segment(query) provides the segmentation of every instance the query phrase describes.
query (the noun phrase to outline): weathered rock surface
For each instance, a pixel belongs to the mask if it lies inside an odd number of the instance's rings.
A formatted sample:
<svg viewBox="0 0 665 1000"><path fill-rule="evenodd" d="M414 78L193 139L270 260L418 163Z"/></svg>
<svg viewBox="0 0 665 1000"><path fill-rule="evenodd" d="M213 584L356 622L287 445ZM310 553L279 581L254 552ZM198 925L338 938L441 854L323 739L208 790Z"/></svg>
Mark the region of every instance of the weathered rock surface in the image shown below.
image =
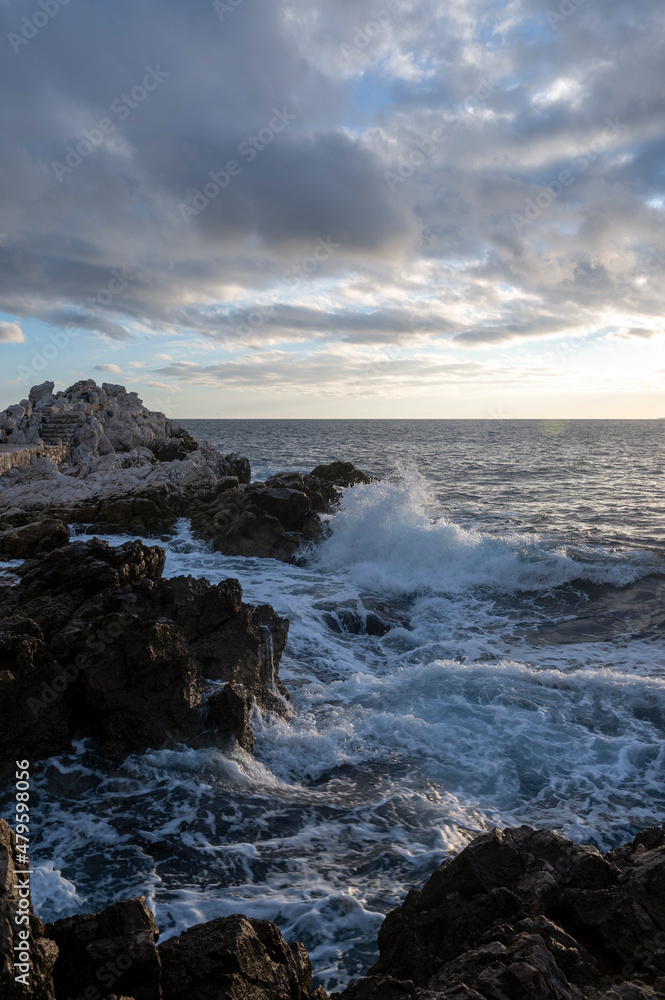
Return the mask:
<svg viewBox="0 0 665 1000"><path fill-rule="evenodd" d="M345 1000L383 1000L412 998L450 1000L611 1000L665 996L665 828L644 831L630 844L603 856L593 847L577 845L549 831L522 827L480 836L451 861L444 862L422 889L410 891L403 904L388 915L379 933L380 958L367 977L352 985L344 993Z"/></svg>
<svg viewBox="0 0 665 1000"><path fill-rule="evenodd" d="M122 468L131 465L144 465L156 461L171 461L183 459L198 447L191 435L177 423L166 418L164 414L151 412L144 406L136 393L127 393L123 386L106 383L99 387L91 379L78 382L63 392L53 393L54 383L46 382L31 389L28 398L0 413L0 437L4 443L14 445L37 443L41 440L48 444L63 443L67 448L65 463L82 469L85 474L96 469Z"/></svg>
<svg viewBox="0 0 665 1000"><path fill-rule="evenodd" d="M136 541L115 548L98 539L73 542L19 567L20 584L5 589L0 610L0 644L4 652L0 674L0 747L5 760L23 757L34 760L68 749L75 733L93 736L103 754L113 760L181 740L202 741L209 729L222 739L234 738L249 751L254 743L248 714L255 701L270 711L284 713L286 693L277 673L289 626L268 605L256 608L242 603L242 592L237 579L215 585L185 577L163 580L164 550Z"/></svg>
<svg viewBox="0 0 665 1000"><path fill-rule="evenodd" d="M67 543L69 539L69 528L60 520L45 520L29 523L17 528L0 524L0 557L23 560L50 551Z"/></svg>
<svg viewBox="0 0 665 1000"><path fill-rule="evenodd" d="M154 917L145 904L143 896L114 903L99 913L77 915L46 924L45 933L57 946L59 953L53 972L53 979L57 998L88 996L94 990L98 998L108 996L110 990L123 992L137 1000L161 1000L161 962L156 942L160 934Z"/></svg>
<svg viewBox="0 0 665 1000"><path fill-rule="evenodd" d="M320 539L325 528L319 515L332 513L341 500L340 488L360 483L370 483L370 479L350 464L337 462L327 466L319 466L312 474L304 475L297 472L284 473L271 477L265 482L219 489L216 496L207 497L202 504L194 504L190 510L192 525L197 536L210 541L215 549L225 554L276 558L291 562L303 547Z"/></svg>
<svg viewBox="0 0 665 1000"><path fill-rule="evenodd" d="M320 989L312 992L310 961L303 944L287 944L274 924L264 920L250 919L242 915L232 915L192 927L178 937L167 940L159 948L162 965L162 986L165 1000L226 1000L231 997L240 1000L309 1000L314 997L325 1000L325 993Z"/></svg>
<svg viewBox="0 0 665 1000"><path fill-rule="evenodd" d="M0 818L0 997L4 1000L55 1000L52 974L58 954L57 945L46 936L43 923L33 912L31 899L28 895L26 903L20 904L19 886L26 878L16 872L16 843L14 834L5 820ZM27 943L28 963L21 963L21 950ZM17 981L16 976L21 976L23 981Z"/></svg>

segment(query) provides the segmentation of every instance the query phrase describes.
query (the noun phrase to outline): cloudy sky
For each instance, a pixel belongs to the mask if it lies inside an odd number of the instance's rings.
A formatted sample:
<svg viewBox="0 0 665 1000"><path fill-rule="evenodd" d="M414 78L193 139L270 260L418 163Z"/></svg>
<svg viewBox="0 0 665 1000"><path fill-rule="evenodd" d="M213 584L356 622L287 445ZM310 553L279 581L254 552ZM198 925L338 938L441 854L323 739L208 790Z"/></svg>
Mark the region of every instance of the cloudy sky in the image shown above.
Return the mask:
<svg viewBox="0 0 665 1000"><path fill-rule="evenodd" d="M84 377L130 385L152 406L178 416L401 417L665 417L665 6L654 0L389 0L107 0L0 0L2 114L0 139L0 406L25 397L29 385L52 378L60 388Z"/></svg>

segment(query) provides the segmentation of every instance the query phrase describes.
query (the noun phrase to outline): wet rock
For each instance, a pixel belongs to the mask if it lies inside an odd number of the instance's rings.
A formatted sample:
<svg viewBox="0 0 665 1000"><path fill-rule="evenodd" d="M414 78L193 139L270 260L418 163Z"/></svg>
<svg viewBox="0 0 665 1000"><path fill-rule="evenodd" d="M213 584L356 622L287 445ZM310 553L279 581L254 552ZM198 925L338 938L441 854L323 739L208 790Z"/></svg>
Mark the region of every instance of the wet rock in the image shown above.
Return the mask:
<svg viewBox="0 0 665 1000"><path fill-rule="evenodd" d="M57 998L90 997L94 1000L100 1000L114 993L123 993L138 1000L161 1000L161 964L156 942L160 933L155 920L145 904L144 896L116 902L97 914L82 914L61 919L46 925L46 934L56 944L59 951L53 974Z"/></svg>
<svg viewBox="0 0 665 1000"><path fill-rule="evenodd" d="M26 559L65 545L69 539L69 529L61 520L45 520L30 523L18 528L7 527L0 531L0 556L9 559Z"/></svg>
<svg viewBox="0 0 665 1000"><path fill-rule="evenodd" d="M4 655L0 681L0 747L6 761L20 754L33 761L68 749L76 733L94 738L105 757L115 760L180 741L200 744L237 738L246 749L252 745L249 711L255 703L274 713L285 714L287 694L278 676L278 663L288 635L288 623L267 606L244 605L238 580L226 580L217 585L187 577L163 580L164 549L134 541L115 548L98 539L74 542L19 567L20 584L4 589L5 598L0 607L0 634ZM226 696L219 696L224 684L232 688ZM210 706L208 696L217 696Z"/></svg>
<svg viewBox="0 0 665 1000"><path fill-rule="evenodd" d="M312 478L321 480L332 483L340 487L347 487L359 484L367 484L371 482L371 478L367 476L348 462L336 461L326 465L319 465L311 473Z"/></svg>
<svg viewBox="0 0 665 1000"><path fill-rule="evenodd" d="M393 602L381 599L370 594L362 594L360 600L351 599L345 602L319 602L313 607L324 612L323 618L329 628L337 634L346 633L358 635L383 636L396 627L409 628L409 620L404 610Z"/></svg>
<svg viewBox="0 0 665 1000"><path fill-rule="evenodd" d="M411 984L399 987L412 996L503 998L514 1000L575 1000L586 997L624 998L658 996L665 978L665 829L646 830L631 844L603 855L592 847L574 844L552 832L523 827L480 836L455 858L442 864L421 890L411 890L402 905L388 915L379 933L380 958L371 971L372 982L352 985L345 993L347 1000L354 1000L356 990L395 991L394 981Z"/></svg>
<svg viewBox="0 0 665 1000"><path fill-rule="evenodd" d="M264 483L254 483L249 486L239 485L235 490L221 490L190 507L189 515L196 535L211 542L215 549L226 554L294 561L305 547L319 540L325 531L319 514L332 513L341 500L341 487L372 481L349 463L334 463L330 466L317 467L323 476L286 471L270 478Z"/></svg>
<svg viewBox="0 0 665 1000"><path fill-rule="evenodd" d="M159 947L162 965L162 980L164 1000L225 1000L232 998L242 1000L326 1000L322 990L312 991L310 960L302 944L287 944L274 924L264 920L250 919L241 915L232 915L192 927L176 938L169 939Z"/></svg>

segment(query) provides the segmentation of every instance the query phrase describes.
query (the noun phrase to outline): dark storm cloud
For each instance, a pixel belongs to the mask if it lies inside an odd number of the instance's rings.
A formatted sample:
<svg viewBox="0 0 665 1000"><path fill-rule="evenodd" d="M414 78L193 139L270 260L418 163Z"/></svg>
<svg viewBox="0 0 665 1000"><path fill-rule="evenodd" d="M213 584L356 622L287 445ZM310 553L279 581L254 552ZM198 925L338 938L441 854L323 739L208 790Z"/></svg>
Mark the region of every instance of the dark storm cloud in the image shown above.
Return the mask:
<svg viewBox="0 0 665 1000"><path fill-rule="evenodd" d="M37 22L38 5L13 0L0 6L0 84L8 95L0 144L0 308L11 315L82 327L118 341L143 331L188 329L216 341L249 322L255 344L293 337L376 343L444 335L470 347L554 334L612 302L637 314L629 330L663 311L663 192L664 10L648 1L585 0L564 16L556 0L519 0L508 7L481 0L458 4L405 0L395 5L345 0L246 0L220 17L208 0L67 3ZM320 278L339 284L360 264L367 268L366 303L329 289L325 302L304 301ZM284 293L284 273L309 254L319 238L340 244L313 276ZM276 287L282 299L261 323L250 324L251 300L265 304ZM414 287L409 272L439 260L443 266ZM136 273L109 297L105 291L117 271ZM205 186L236 163L218 194ZM459 319L460 303L480 318Z"/></svg>

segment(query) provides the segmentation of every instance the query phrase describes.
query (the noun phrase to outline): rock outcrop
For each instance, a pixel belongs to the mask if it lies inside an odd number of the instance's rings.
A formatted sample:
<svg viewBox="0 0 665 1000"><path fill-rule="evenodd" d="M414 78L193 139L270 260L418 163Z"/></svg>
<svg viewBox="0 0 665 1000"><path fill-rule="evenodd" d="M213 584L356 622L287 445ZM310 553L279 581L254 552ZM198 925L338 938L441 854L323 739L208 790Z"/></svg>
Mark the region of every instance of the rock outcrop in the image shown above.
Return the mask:
<svg viewBox="0 0 665 1000"><path fill-rule="evenodd" d="M85 525L88 533L159 534L172 531L179 518L190 519L196 535L224 554L295 560L302 549L321 538L325 528L320 515L332 513L340 500L342 488L371 481L349 463L337 462L317 467L311 474L284 472L262 483L252 483L249 461L234 454L223 455L207 443L198 445L184 428L159 413L148 411L135 393L127 393L123 387L86 380L54 395L52 382L32 388L28 399L0 413L0 439L15 447L45 440L63 442L67 458L58 467L46 457L35 457L27 468L14 468L0 476L0 527L21 527L40 520L57 518L68 524Z"/></svg>
<svg viewBox="0 0 665 1000"><path fill-rule="evenodd" d="M17 528L6 525L0 524L0 558L23 560L51 551L67 543L69 539L69 529L61 520L45 520L43 521L31 522Z"/></svg>
<svg viewBox="0 0 665 1000"><path fill-rule="evenodd" d="M341 498L341 488L372 481L349 463L336 462L328 466L319 466L310 474L287 472L270 477L266 482L220 488L215 495L207 497L203 503L191 505L190 516L196 535L211 542L213 548L225 554L276 558L286 561L294 560L303 547L319 540L325 530L320 515L333 513Z"/></svg>
<svg viewBox="0 0 665 1000"><path fill-rule="evenodd" d="M54 382L46 382L31 389L28 398L0 413L0 440L9 445L37 444L41 441L48 445L62 444L66 446L65 464L82 468L84 474L93 471L149 464L155 461L170 461L184 459L199 446L186 430L160 413L150 412L135 393L127 393L123 386L106 383L99 387L90 379L78 382L63 392L54 393Z"/></svg>
<svg viewBox="0 0 665 1000"><path fill-rule="evenodd" d="M253 1000L325 1000L326 994L321 988L312 991L310 959L302 944L288 944L275 925L265 920L251 919L241 915L232 915L192 927L178 937L167 940L159 948L162 965L162 984L164 1000L224 1000L228 998L245 998Z"/></svg>
<svg viewBox="0 0 665 1000"><path fill-rule="evenodd" d="M549 831L524 827L480 836L458 855L438 868L422 889L410 892L402 905L388 915L379 934L380 958L368 976L351 984L342 995L343 1000L662 1000L665 995L665 827L645 830L631 843L603 855L589 846L577 845ZM29 986L16 988L11 952L19 897L14 886L15 841L6 823L0 820L0 984L1 996L26 1000L61 1000L81 996L102 1000L290 1000L326 1000L322 988L312 989L310 961L302 944L287 944L274 924L237 914L200 924L158 945L158 927L142 896L116 902L99 913L75 915L44 926L33 914L28 898L31 966Z"/></svg>
<svg viewBox="0 0 665 1000"><path fill-rule="evenodd" d="M480 836L455 858L442 864L421 890L410 891L402 905L388 915L379 933L380 958L367 977L347 988L344 1000L430 1000L583 1000L635 1000L665 996L665 828L646 830L630 844L602 856L595 848L575 844L550 831L524 827Z"/></svg>
<svg viewBox="0 0 665 1000"><path fill-rule="evenodd" d="M234 739L250 751L254 740L248 716L255 702L271 712L284 713L287 694L278 677L278 665L289 627L269 606L252 607L243 603L239 581L229 579L217 585L187 577L162 579L165 550L135 541L114 548L96 538L70 543L18 567L19 584L5 588L0 614L0 642L4 652L0 683L0 745L5 761L19 756L34 760L67 750L75 733L93 737L104 755L113 760L181 740Z"/></svg>
<svg viewBox="0 0 665 1000"><path fill-rule="evenodd" d="M236 914L195 926L158 946L159 928L143 896L117 901L96 914L77 914L45 925L33 914L29 888L23 908L29 923L17 925L14 920L19 910L19 897L15 874L16 841L6 822L0 819L0 998L11 1000L195 1000L327 1000L322 988L312 989L311 963L303 944L288 944L274 924ZM27 929L29 962L25 981L16 982L19 971L15 966L14 947L18 942L17 926Z"/></svg>
<svg viewBox="0 0 665 1000"><path fill-rule="evenodd" d="M162 1000L161 981L161 962L156 943L159 931L155 918L145 904L143 896L116 902L97 914L82 914L64 918L46 925L45 933L57 946L59 954L52 972L56 998L84 997L94 989L97 998L106 997L111 991L123 993L137 1000Z"/></svg>

